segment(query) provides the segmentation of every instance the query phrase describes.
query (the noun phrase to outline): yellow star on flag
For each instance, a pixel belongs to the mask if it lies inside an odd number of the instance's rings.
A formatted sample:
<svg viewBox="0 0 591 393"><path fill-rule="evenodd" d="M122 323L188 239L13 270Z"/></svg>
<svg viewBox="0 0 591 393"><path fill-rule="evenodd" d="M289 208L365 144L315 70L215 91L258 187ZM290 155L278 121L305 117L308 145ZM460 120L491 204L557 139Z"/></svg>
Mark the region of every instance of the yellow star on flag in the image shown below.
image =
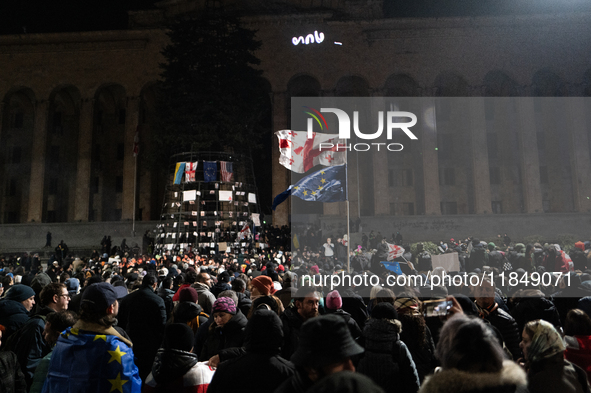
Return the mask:
<svg viewBox="0 0 591 393"><path fill-rule="evenodd" d="M108 352L111 356L111 358L108 363L111 363L112 361L116 361L122 364L121 360L123 355L127 354L126 353L121 351L119 346L118 345L115 351L108 351Z"/></svg>
<svg viewBox="0 0 591 393"><path fill-rule="evenodd" d="M304 190L303 193L304 196L307 196L307 190Z"/></svg>
<svg viewBox="0 0 591 393"><path fill-rule="evenodd" d="M318 188L318 190L321 190L323 187L321 184Z"/></svg>
<svg viewBox="0 0 591 393"><path fill-rule="evenodd" d="M293 188L295 189L293 190L298 190L299 188L299 186L297 186Z"/></svg>
<svg viewBox="0 0 591 393"><path fill-rule="evenodd" d="M325 171L322 171L319 173L324 174L325 174Z"/></svg>
<svg viewBox="0 0 591 393"><path fill-rule="evenodd" d="M78 335L79 332L77 328L73 328L70 330L71 334Z"/></svg>
<svg viewBox="0 0 591 393"><path fill-rule="evenodd" d="M314 191L312 191L312 195L316 195L316 192Z"/></svg>
<svg viewBox="0 0 591 393"><path fill-rule="evenodd" d="M95 335L95 337L93 341L95 341L101 339L105 341L107 341L106 335Z"/></svg>
<svg viewBox="0 0 591 393"><path fill-rule="evenodd" d="M110 392L117 390L122 393L123 393L123 385L129 381L127 380L121 380L121 373L118 373L116 379L108 379L108 380L112 385Z"/></svg>
<svg viewBox="0 0 591 393"><path fill-rule="evenodd" d="M323 184L327 181L323 178L321 180L322 185Z"/></svg>

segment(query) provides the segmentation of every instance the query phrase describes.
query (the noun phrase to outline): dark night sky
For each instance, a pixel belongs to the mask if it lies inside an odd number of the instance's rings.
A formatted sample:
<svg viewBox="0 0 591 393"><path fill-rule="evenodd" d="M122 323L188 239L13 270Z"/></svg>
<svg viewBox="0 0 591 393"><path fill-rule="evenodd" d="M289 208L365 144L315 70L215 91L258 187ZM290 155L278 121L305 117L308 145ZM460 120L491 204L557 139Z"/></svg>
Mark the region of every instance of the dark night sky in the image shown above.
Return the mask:
<svg viewBox="0 0 591 393"><path fill-rule="evenodd" d="M125 29L127 25L127 11L153 8L157 0L2 0L0 4L0 34L15 34L26 33L37 33ZM386 17L417 17L497 15L517 14L591 11L591 2L584 0L384 0L384 12ZM265 3L266 0L260 2L263 8L272 3Z"/></svg>
<svg viewBox="0 0 591 393"><path fill-rule="evenodd" d="M146 9L152 8L156 0L5 0L0 2L0 34L17 34L24 33L26 28L26 33L38 33L126 29L127 25L127 10Z"/></svg>

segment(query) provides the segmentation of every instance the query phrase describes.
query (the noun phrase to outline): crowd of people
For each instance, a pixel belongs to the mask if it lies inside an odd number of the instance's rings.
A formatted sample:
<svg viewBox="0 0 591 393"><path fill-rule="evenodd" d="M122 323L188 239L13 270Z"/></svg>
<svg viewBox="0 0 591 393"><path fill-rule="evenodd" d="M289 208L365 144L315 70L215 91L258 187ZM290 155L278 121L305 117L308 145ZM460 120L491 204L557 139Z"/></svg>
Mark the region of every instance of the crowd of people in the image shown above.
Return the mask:
<svg viewBox="0 0 591 393"><path fill-rule="evenodd" d="M37 255L0 258L0 339L0 391L7 392L323 392L582 392L590 392L591 362L591 242L577 242L567 254L558 244L513 244L506 234L497 244L476 239L441 241L432 252L421 245L404 245L401 233L392 234L392 241L405 249L397 257L402 272L394 273L380 263L390 248L386 240L374 233L351 246L346 235L320 239L317 231L309 231L293 242L283 229L261 231L267 248L202 254L190 250L174 255L152 255L112 246L110 237L103 238L101 251L84 258L67 254L43 264ZM375 285L317 285L314 275L371 276ZM458 271L447 271L433 262L432 253L457 253ZM420 275L422 285L390 285L389 276ZM433 286L434 277L478 277L478 280L440 280ZM432 304L445 311L434 316L427 311ZM504 274L514 274L514 280L498 280ZM552 277L548 280L533 280L534 275Z"/></svg>

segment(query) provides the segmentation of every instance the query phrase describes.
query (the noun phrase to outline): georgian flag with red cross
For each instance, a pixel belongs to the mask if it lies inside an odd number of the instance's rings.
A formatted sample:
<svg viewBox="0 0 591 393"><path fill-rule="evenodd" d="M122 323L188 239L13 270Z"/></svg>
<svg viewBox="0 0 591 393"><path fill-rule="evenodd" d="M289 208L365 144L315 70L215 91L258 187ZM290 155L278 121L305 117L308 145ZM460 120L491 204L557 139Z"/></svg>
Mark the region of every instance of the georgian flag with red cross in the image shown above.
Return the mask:
<svg viewBox="0 0 591 393"><path fill-rule="evenodd" d="M387 247L388 245L388 249L387 260L389 261L393 260L400 256L404 254L405 250L404 248L393 244L386 243Z"/></svg>
<svg viewBox="0 0 591 393"><path fill-rule="evenodd" d="M312 133L312 138L307 139L308 133L304 131L280 130L275 133L279 140L279 144L280 154L279 163L291 171L299 173L304 173L317 165L332 166L346 164L346 140L338 138L338 134Z"/></svg>

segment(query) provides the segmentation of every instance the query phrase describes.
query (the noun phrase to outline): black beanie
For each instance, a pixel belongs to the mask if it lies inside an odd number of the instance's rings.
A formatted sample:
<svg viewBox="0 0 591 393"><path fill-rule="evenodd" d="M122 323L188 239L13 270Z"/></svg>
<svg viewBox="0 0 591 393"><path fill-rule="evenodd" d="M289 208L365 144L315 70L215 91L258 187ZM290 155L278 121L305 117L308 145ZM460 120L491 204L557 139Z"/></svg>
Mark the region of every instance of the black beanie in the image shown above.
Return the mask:
<svg viewBox="0 0 591 393"><path fill-rule="evenodd" d="M188 325L180 323L174 323L166 326L165 331L164 347L168 349L172 349L181 350L187 352L191 351L193 347L194 343L194 332Z"/></svg>
<svg viewBox="0 0 591 393"><path fill-rule="evenodd" d="M20 302L24 301L30 298L35 296L34 290L30 287L26 285L20 284L16 284L10 288L5 296L5 299Z"/></svg>
<svg viewBox="0 0 591 393"><path fill-rule="evenodd" d="M398 315L397 311L391 303L383 302L376 305L372 310L371 317L374 319L398 319Z"/></svg>

